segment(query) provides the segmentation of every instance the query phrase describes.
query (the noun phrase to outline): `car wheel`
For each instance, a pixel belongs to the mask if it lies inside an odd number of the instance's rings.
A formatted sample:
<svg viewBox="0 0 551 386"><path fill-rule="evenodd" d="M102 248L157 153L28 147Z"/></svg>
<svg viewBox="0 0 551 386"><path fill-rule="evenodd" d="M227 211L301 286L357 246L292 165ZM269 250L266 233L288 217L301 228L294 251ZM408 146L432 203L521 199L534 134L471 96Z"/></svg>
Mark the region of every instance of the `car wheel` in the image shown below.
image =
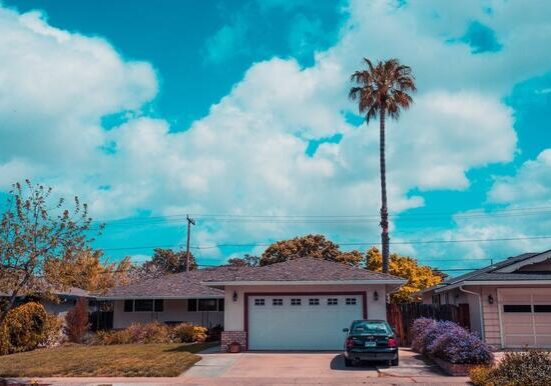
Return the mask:
<svg viewBox="0 0 551 386"><path fill-rule="evenodd" d="M353 361L349 359L344 358L346 359L344 359L345 365L347 367L352 367L353 365Z"/></svg>
<svg viewBox="0 0 551 386"><path fill-rule="evenodd" d="M398 366L399 364L399 358L397 355L396 359L391 360L391 366Z"/></svg>

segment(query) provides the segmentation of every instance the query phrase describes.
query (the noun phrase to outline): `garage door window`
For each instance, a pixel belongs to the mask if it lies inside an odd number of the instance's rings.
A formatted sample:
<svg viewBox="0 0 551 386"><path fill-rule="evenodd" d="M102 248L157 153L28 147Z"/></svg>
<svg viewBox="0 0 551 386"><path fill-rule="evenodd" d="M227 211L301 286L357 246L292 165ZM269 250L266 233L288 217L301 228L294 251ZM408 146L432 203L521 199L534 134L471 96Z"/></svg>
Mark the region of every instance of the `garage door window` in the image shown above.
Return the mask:
<svg viewBox="0 0 551 386"><path fill-rule="evenodd" d="M314 306L320 305L319 304L319 299L315 298L310 298L309 301L309 305Z"/></svg>
<svg viewBox="0 0 551 386"><path fill-rule="evenodd" d="M551 313L551 305L534 305L534 312L538 313Z"/></svg>
<svg viewBox="0 0 551 386"><path fill-rule="evenodd" d="M291 305L294 306L300 306L301 304L301 299L299 298L292 298L291 301Z"/></svg>
<svg viewBox="0 0 551 386"><path fill-rule="evenodd" d="M356 305L357 299L355 298L346 298L346 305Z"/></svg>
<svg viewBox="0 0 551 386"><path fill-rule="evenodd" d="M265 304L265 299L255 299L254 303L256 307L257 306L264 306Z"/></svg>
<svg viewBox="0 0 551 386"><path fill-rule="evenodd" d="M282 306L283 304L283 299L273 299L272 301L272 305L275 306Z"/></svg>
<svg viewBox="0 0 551 386"><path fill-rule="evenodd" d="M331 298L327 299L327 305L338 305L338 299L336 298Z"/></svg>
<svg viewBox="0 0 551 386"><path fill-rule="evenodd" d="M519 313L528 313L532 311L531 306L531 305L527 304L529 305L504 305L503 307L503 311L507 313L514 313L512 312Z"/></svg>

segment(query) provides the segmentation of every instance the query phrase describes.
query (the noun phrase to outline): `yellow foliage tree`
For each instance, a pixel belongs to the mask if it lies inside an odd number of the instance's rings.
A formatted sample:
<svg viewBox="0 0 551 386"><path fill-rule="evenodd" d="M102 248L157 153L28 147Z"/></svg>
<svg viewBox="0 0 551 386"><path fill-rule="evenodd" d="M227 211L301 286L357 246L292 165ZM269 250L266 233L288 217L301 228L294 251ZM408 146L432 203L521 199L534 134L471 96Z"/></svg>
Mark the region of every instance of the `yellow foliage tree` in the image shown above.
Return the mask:
<svg viewBox="0 0 551 386"><path fill-rule="evenodd" d="M420 299L414 293L438 284L442 281L442 274L427 266L420 265L416 259L406 256L401 256L397 254L391 254L390 258L389 269L390 274L404 278L409 281L396 292L391 295L391 300L397 303L415 301ZM367 252L367 269L374 271L382 271L382 257L380 252L376 247L372 247Z"/></svg>

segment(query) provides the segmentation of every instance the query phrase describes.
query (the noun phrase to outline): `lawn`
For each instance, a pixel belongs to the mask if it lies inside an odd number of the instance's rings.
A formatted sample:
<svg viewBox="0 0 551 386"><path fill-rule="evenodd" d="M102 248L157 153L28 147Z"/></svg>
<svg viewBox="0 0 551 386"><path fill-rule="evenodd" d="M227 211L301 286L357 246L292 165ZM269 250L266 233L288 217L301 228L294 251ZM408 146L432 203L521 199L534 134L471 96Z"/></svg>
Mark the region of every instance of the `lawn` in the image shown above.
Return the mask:
<svg viewBox="0 0 551 386"><path fill-rule="evenodd" d="M29 352L0 356L0 377L52 377L56 376L77 377L110 376L139 377L146 377L177 376L199 361L200 356L193 354L213 345L209 343L188 345L180 344L133 344L127 345L93 346L74 345L48 349L41 349Z"/></svg>

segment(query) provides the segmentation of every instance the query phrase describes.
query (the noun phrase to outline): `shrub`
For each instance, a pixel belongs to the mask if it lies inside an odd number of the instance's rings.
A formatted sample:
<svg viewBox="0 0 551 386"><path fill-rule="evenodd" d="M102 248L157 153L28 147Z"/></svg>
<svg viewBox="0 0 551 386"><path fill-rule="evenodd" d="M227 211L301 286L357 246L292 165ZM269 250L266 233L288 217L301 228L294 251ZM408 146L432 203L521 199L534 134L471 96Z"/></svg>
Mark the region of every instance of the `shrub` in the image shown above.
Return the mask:
<svg viewBox="0 0 551 386"><path fill-rule="evenodd" d="M551 385L551 358L548 352L536 350L530 350L526 352L516 352L507 353L497 366L490 371L491 386L546 386Z"/></svg>
<svg viewBox="0 0 551 386"><path fill-rule="evenodd" d="M425 345L425 340L424 338L429 328L433 328L437 322L433 319L427 318L419 318L413 321L411 330L412 342L411 346L414 351L418 352L422 352L422 350Z"/></svg>
<svg viewBox="0 0 551 386"><path fill-rule="evenodd" d="M492 368L489 366L476 366L470 370L469 375L472 382L474 386L494 386L494 384L490 381Z"/></svg>
<svg viewBox="0 0 551 386"><path fill-rule="evenodd" d="M455 323L450 321L435 321L430 319L422 318L414 321L413 332L414 332L412 346L416 351L433 356L452 363L463 364L487 364L491 363L493 359L493 355L489 346L484 343L478 336L469 332Z"/></svg>
<svg viewBox="0 0 551 386"><path fill-rule="evenodd" d="M98 331L92 344L106 345L123 344L150 343L180 343L203 342L207 339L207 328L186 323L182 323L172 327L163 324L158 322L143 324L133 324L126 329L114 331Z"/></svg>
<svg viewBox="0 0 551 386"><path fill-rule="evenodd" d="M48 315L41 304L34 302L29 302L10 310L0 328L0 355L33 350L48 340Z"/></svg>
<svg viewBox="0 0 551 386"><path fill-rule="evenodd" d="M70 342L78 343L82 343L83 340L89 328L89 318L87 306L87 302L84 298L79 298L75 306L68 311L65 317L65 322L64 331L67 337Z"/></svg>
<svg viewBox="0 0 551 386"><path fill-rule="evenodd" d="M44 341L41 343L46 347L53 347L58 345L62 343L64 339L63 328L63 322L62 318L52 314L47 314L45 326L45 333Z"/></svg>

